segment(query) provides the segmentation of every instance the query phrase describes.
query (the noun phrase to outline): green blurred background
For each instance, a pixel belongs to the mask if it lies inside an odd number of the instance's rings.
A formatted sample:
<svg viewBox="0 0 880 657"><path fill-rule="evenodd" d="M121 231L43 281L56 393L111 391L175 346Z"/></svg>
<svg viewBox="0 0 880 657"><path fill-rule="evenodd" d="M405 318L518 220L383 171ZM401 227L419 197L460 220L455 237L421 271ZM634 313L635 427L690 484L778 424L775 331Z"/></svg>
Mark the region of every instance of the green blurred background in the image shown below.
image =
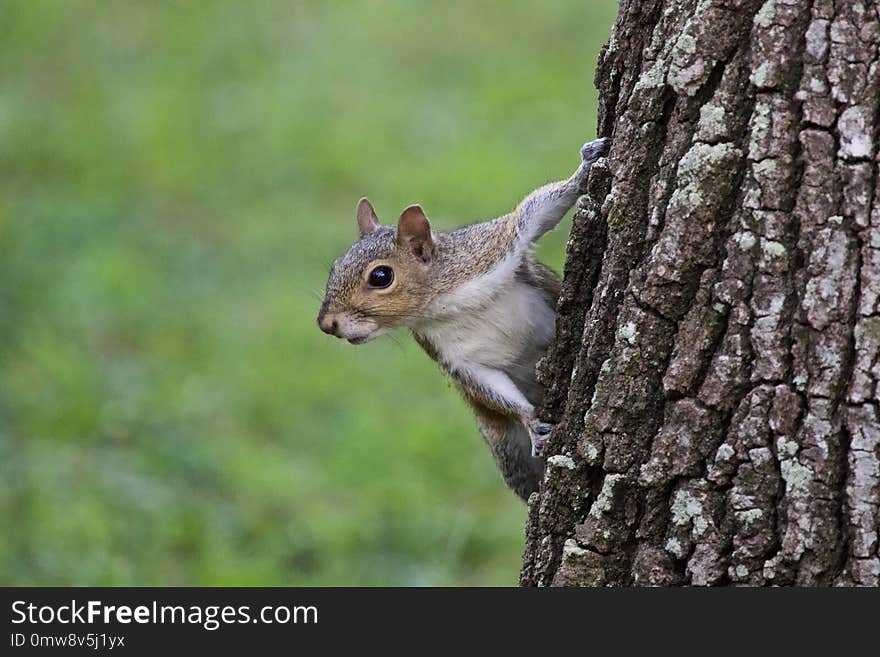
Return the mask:
<svg viewBox="0 0 880 657"><path fill-rule="evenodd" d="M405 204L421 202L440 230L502 214L538 184L570 174L582 142L595 136L594 65L616 12L614 0L435 2L192 2L4 0L0 6L0 585L512 585L518 580L526 507L504 487L464 402L405 333L357 348L319 333L314 322L329 265L355 238L354 205L360 195L370 195L383 221L392 222ZM540 246L541 259L560 269L569 220Z"/></svg>

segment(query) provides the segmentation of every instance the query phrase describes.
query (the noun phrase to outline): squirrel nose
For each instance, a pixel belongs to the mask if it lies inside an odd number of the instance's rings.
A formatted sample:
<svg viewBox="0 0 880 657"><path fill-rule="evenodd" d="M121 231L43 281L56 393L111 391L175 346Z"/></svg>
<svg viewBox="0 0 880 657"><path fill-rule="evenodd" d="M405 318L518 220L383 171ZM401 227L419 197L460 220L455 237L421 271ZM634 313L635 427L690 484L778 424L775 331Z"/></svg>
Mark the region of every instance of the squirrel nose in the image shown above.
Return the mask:
<svg viewBox="0 0 880 657"><path fill-rule="evenodd" d="M318 322L319 328L324 332L330 335L338 335L339 326L335 316L328 314L323 314L319 317Z"/></svg>

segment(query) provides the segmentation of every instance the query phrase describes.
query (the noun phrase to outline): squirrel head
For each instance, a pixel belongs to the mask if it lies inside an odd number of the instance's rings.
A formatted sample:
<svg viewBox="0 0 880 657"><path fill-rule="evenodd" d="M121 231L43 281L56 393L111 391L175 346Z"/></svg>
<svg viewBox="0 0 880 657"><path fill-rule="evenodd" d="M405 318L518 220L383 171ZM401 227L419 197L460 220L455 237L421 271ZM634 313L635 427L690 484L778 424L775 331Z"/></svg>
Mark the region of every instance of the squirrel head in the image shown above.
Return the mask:
<svg viewBox="0 0 880 657"><path fill-rule="evenodd" d="M429 222L420 205L411 205L402 212L396 228L381 226L371 203L363 197L357 204L357 222L361 237L332 265L324 298L317 321L322 331L357 344L366 342L395 327L410 325L419 319L422 310L431 296L435 245Z"/></svg>

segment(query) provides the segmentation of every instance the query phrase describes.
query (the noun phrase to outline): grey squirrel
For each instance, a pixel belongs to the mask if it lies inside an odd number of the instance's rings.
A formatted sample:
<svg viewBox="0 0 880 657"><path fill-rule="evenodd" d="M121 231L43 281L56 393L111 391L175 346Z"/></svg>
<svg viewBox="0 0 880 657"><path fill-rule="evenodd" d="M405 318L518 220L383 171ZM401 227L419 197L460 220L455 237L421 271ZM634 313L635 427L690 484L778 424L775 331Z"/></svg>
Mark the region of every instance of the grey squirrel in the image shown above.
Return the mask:
<svg viewBox="0 0 880 657"><path fill-rule="evenodd" d="M511 214L448 232L433 232L421 205L412 205L404 209L395 228L381 225L369 200L361 198L356 211L360 237L332 266L317 322L321 330L355 344L365 343L396 327L408 327L420 346L453 380L475 413L482 433L508 486L524 500L538 488L545 468L540 452L553 426L539 420L534 411L542 393L534 368L554 336L556 306L561 279L549 268L533 259L534 241L556 226L584 191L591 165L608 149L607 137L583 145L580 165L569 179L544 185L524 198Z"/></svg>

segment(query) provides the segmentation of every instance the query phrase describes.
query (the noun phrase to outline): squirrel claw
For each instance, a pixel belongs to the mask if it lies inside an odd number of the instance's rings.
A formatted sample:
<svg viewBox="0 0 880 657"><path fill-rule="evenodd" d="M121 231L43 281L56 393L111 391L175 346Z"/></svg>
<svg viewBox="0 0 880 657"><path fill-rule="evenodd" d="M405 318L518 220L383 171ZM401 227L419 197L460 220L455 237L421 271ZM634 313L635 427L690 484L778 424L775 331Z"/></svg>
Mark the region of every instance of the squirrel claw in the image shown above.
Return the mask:
<svg viewBox="0 0 880 657"><path fill-rule="evenodd" d="M604 137L585 143L581 149L581 155L583 162L592 163L594 162L605 153L610 142L610 138Z"/></svg>
<svg viewBox="0 0 880 657"><path fill-rule="evenodd" d="M552 431L555 427L555 425L535 419L528 422L528 431L531 442L531 454L534 458L540 456L544 446Z"/></svg>

